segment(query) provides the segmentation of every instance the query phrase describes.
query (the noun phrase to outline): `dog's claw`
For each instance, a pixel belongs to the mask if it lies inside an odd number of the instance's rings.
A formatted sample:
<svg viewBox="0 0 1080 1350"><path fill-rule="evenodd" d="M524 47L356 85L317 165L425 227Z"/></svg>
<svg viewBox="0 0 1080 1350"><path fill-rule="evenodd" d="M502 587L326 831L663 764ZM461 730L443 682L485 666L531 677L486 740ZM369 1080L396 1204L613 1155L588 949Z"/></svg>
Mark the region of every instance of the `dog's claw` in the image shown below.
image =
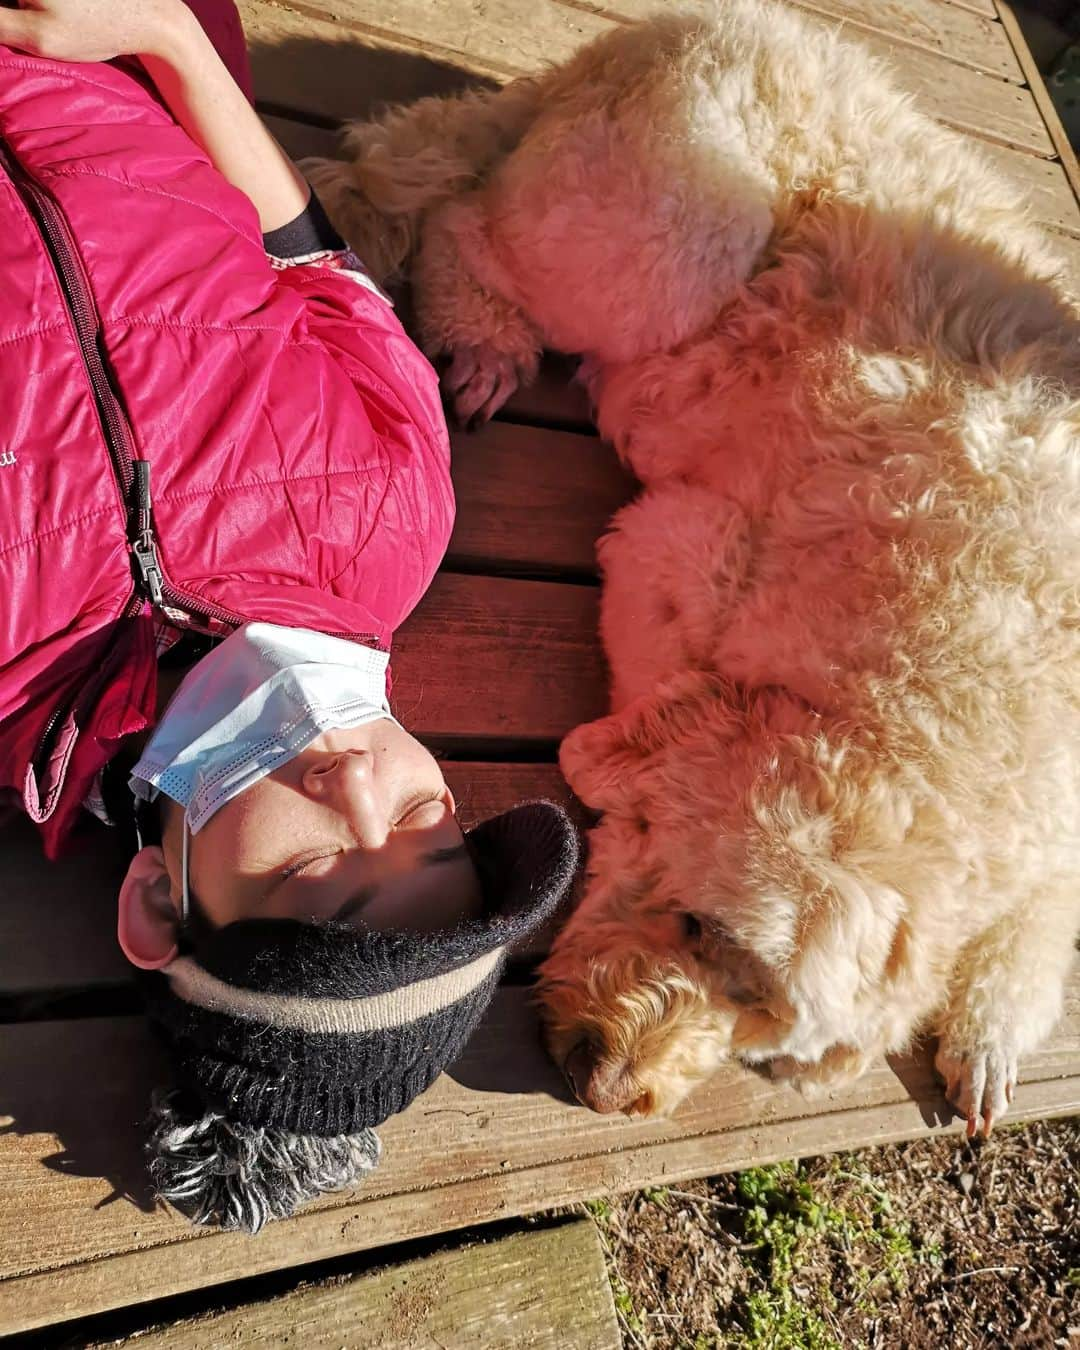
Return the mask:
<svg viewBox="0 0 1080 1350"><path fill-rule="evenodd" d="M973 1052L955 1050L943 1043L938 1051L934 1066L944 1081L946 1098L966 1120L966 1135L969 1140L979 1134L988 1139L995 1122L1003 1117L1013 1100L1017 1075L1017 1057L1011 1047L999 1046Z"/></svg>
<svg viewBox="0 0 1080 1350"><path fill-rule="evenodd" d="M488 347L462 347L454 350L449 363L442 375L442 383L445 394L452 403L456 419L464 427L473 428L487 422L503 405L518 386L518 370L512 359Z"/></svg>

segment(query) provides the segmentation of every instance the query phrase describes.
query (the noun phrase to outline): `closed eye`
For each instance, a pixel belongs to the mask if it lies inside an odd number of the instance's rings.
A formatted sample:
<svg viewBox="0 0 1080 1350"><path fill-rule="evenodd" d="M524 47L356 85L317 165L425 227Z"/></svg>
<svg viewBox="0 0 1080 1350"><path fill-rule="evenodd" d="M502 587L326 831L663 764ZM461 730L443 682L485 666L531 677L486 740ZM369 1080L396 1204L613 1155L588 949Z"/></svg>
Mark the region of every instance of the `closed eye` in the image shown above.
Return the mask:
<svg viewBox="0 0 1080 1350"><path fill-rule="evenodd" d="M353 916L365 907L377 894L377 888L365 888L348 899L332 917L334 921L339 921ZM454 846L436 850L424 856L424 865L435 865L453 861L467 855L467 849L464 843Z"/></svg>
<svg viewBox="0 0 1080 1350"><path fill-rule="evenodd" d="M308 855L295 859L279 872L275 887L294 876L302 874L307 868L320 861L337 855L341 851L337 849L331 849Z"/></svg>

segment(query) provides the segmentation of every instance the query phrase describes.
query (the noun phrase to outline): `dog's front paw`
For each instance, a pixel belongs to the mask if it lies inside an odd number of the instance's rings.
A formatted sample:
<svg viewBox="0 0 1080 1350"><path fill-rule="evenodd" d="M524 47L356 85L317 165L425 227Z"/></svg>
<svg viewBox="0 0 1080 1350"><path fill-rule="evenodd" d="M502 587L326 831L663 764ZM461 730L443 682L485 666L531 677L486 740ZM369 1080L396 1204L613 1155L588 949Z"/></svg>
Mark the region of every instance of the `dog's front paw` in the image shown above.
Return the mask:
<svg viewBox="0 0 1080 1350"><path fill-rule="evenodd" d="M1002 1036L995 1044L974 1050L965 1050L945 1038L940 1043L935 1060L935 1067L944 1082L946 1098L967 1121L967 1137L971 1138L979 1132L988 1137L994 1124L1004 1116L1013 1098L1017 1081L1017 1052L1008 1036Z"/></svg>
<svg viewBox="0 0 1080 1350"><path fill-rule="evenodd" d="M462 426L474 426L487 422L505 403L519 386L519 371L513 359L489 346L467 346L455 349L442 375L442 387L453 408L456 419Z"/></svg>

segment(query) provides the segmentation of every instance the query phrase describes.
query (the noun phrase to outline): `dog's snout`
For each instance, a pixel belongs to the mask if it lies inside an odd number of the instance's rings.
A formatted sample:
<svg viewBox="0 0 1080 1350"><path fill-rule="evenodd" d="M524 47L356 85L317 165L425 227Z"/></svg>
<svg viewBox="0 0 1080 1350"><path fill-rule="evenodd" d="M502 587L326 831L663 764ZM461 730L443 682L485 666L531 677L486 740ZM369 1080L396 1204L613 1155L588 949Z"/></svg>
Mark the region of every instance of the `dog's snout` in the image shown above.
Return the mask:
<svg viewBox="0 0 1080 1350"><path fill-rule="evenodd" d="M582 1039L572 1048L563 1065L564 1074L577 1099L588 1106L585 1093L591 1080L592 1073L595 1063L595 1051L591 1043L586 1039Z"/></svg>
<svg viewBox="0 0 1080 1350"><path fill-rule="evenodd" d="M626 1066L606 1060L602 1051L591 1040L583 1039L572 1048L564 1064L564 1073L575 1095L581 1103L597 1113L608 1114L620 1111L630 1112L637 1106L641 1097L641 1090Z"/></svg>

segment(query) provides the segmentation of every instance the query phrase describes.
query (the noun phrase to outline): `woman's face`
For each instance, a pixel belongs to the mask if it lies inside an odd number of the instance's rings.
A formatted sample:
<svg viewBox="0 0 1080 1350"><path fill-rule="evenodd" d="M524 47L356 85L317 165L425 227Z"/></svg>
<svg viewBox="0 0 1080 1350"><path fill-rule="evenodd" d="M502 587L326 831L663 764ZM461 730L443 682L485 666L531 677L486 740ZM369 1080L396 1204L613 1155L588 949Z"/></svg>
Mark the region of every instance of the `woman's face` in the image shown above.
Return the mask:
<svg viewBox="0 0 1080 1350"><path fill-rule="evenodd" d="M291 761L221 806L189 842L189 888L205 917L216 926L251 918L358 921L373 927L397 927L425 931L451 926L481 909L479 882L454 814L454 799L433 756L416 740L390 719L380 719L356 728L324 733ZM183 809L169 800L164 809L162 846L174 893L180 895Z"/></svg>

